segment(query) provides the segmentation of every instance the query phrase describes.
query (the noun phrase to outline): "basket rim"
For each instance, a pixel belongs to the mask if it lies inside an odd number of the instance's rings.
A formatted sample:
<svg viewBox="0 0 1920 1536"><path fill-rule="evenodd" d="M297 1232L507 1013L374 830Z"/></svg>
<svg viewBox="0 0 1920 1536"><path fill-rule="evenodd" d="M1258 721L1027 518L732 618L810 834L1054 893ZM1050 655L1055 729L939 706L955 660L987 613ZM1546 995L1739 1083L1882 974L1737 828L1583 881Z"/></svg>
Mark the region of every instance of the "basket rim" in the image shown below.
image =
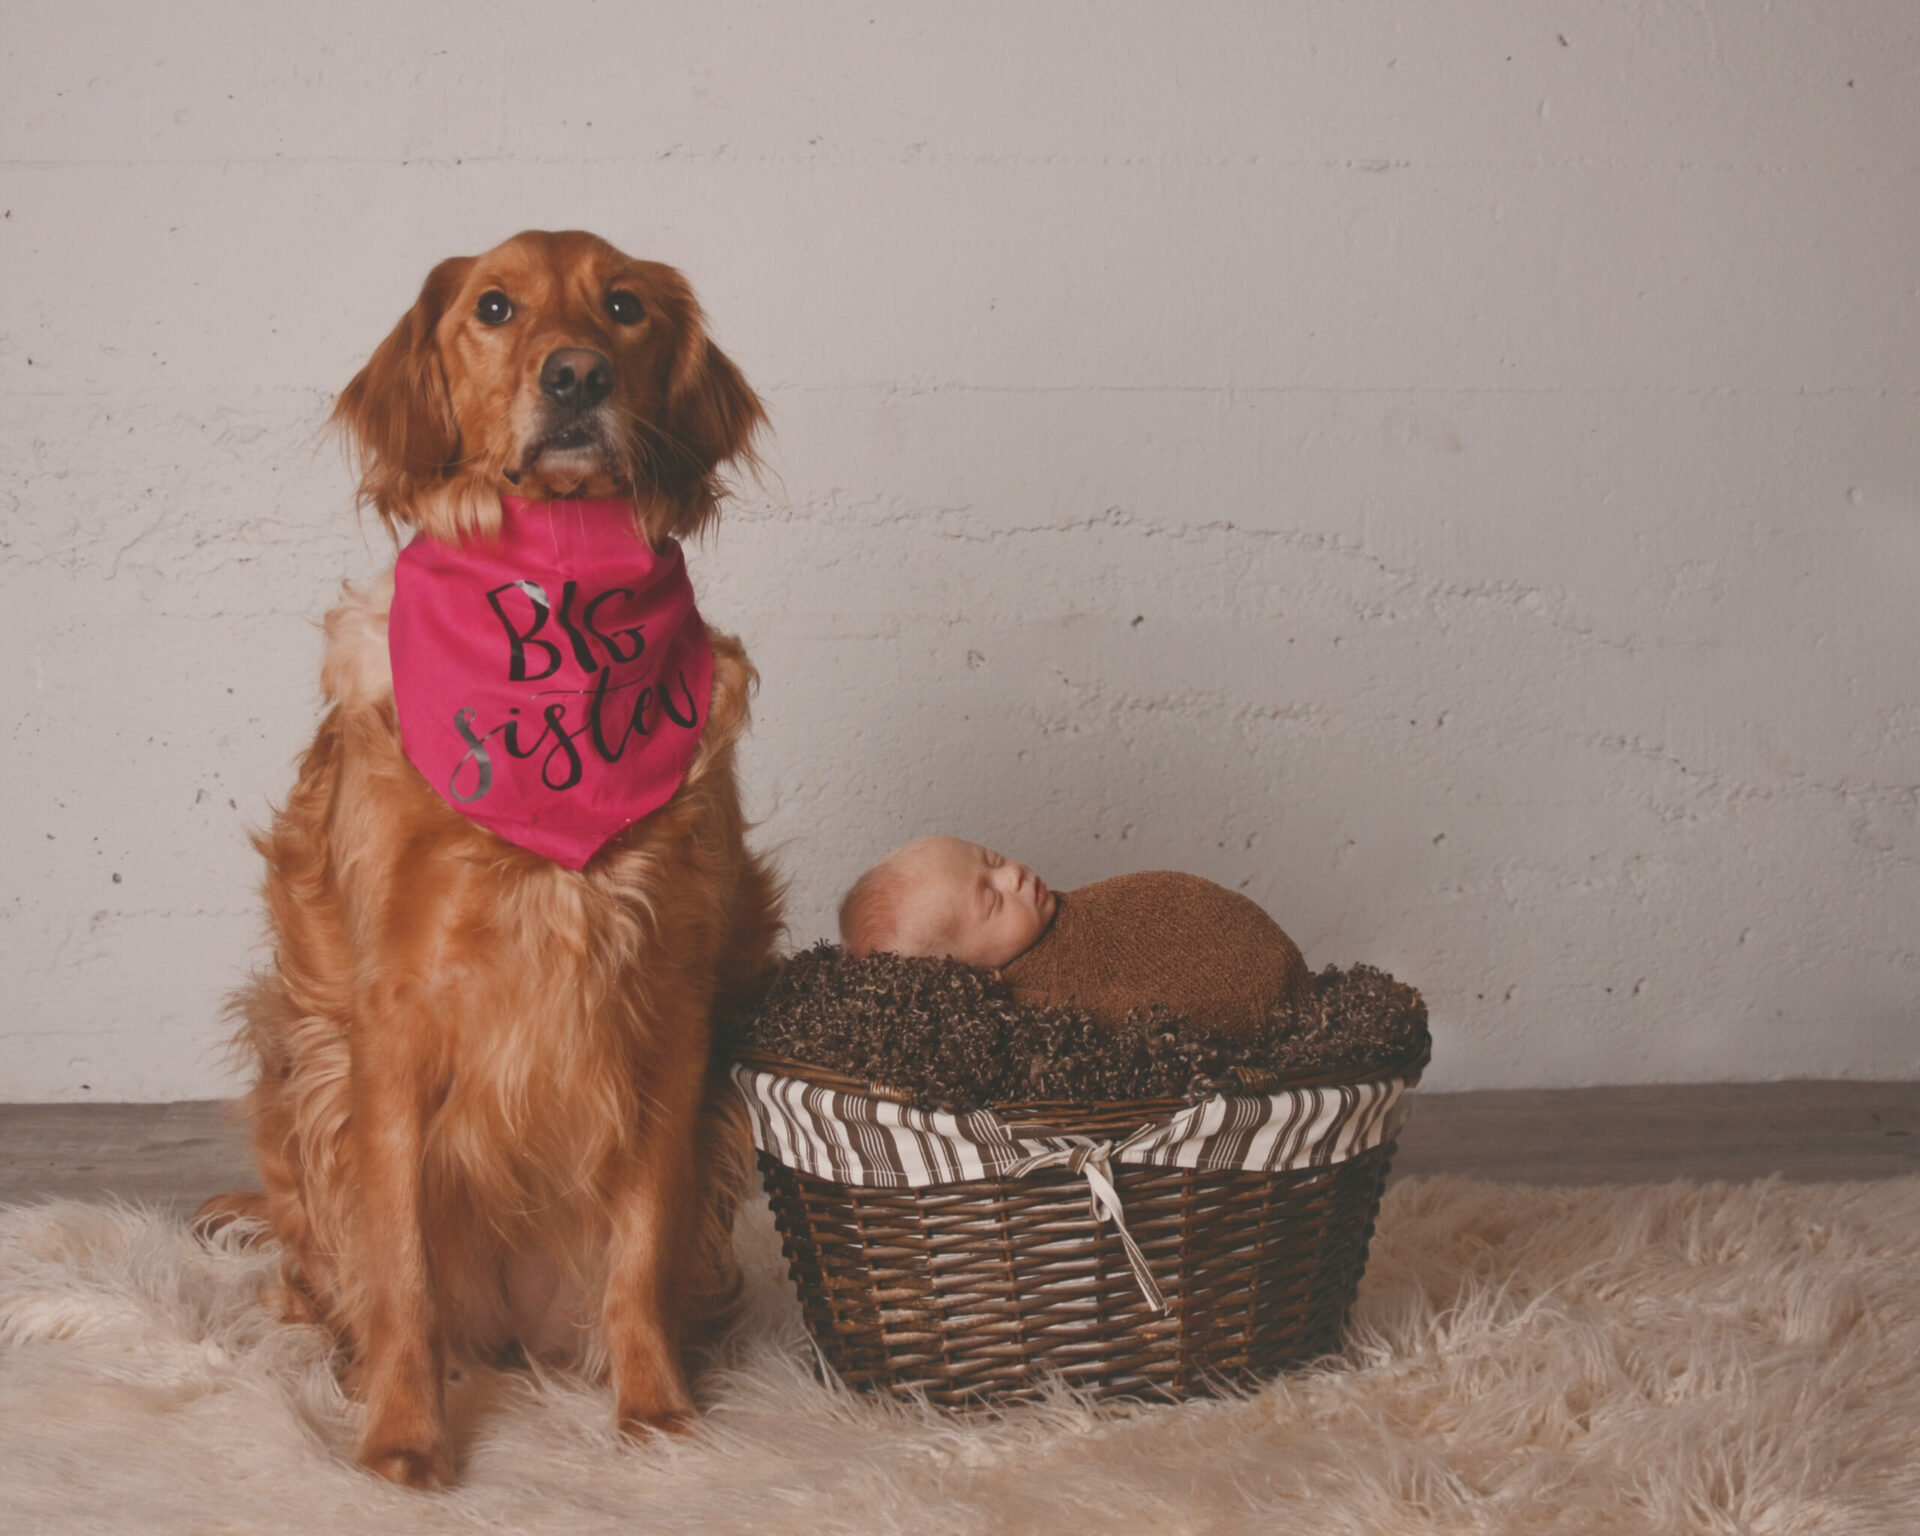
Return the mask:
<svg viewBox="0 0 1920 1536"><path fill-rule="evenodd" d="M1399 1077L1409 1091L1416 1086L1431 1057L1430 1036L1398 1057L1366 1067L1331 1072L1284 1075L1260 1073L1260 1082L1246 1085L1245 1092L1265 1094L1301 1089L1349 1086ZM839 1091L860 1093L909 1107L922 1107L916 1097L906 1091L756 1047L741 1045L728 1052L729 1062ZM1174 1113L1194 1101L1180 1096L1136 1099L1082 1100L1008 1100L982 1105L1000 1117L1044 1119L1061 1111L1115 1113L1136 1109L1146 1116Z"/></svg>

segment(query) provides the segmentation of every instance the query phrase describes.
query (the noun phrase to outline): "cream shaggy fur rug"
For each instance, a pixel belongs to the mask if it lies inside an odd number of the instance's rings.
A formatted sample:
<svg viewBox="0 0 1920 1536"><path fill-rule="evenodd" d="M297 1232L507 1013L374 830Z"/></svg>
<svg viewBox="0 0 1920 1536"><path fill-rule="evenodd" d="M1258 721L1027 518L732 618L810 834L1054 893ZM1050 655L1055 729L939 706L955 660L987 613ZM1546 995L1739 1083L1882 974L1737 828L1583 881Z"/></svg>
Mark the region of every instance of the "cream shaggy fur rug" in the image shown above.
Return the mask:
<svg viewBox="0 0 1920 1536"><path fill-rule="evenodd" d="M1040 1407L967 1420L851 1395L816 1381L763 1210L743 1236L756 1279L748 1322L701 1387L708 1414L694 1438L633 1448L613 1435L606 1394L573 1380L469 1373L455 1390L465 1481L447 1495L404 1494L360 1473L341 1458L354 1422L314 1334L269 1322L254 1301L272 1256L200 1247L177 1221L134 1210L67 1203L0 1210L0 1529L9 1532L414 1532L1043 1533L1809 1533L1904 1536L1920 1531L1920 1179L1831 1186L1751 1185L1541 1190L1448 1179L1401 1183L1389 1192L1346 1355L1241 1400L1095 1409L1063 1396Z"/></svg>

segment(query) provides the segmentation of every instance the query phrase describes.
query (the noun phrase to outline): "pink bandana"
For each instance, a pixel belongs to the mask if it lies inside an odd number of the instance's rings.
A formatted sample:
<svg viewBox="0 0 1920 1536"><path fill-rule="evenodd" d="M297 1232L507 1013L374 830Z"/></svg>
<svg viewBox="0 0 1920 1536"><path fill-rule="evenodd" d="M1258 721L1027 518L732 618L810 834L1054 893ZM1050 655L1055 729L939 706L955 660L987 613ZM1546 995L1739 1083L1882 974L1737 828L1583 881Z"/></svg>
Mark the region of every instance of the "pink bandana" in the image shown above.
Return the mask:
<svg viewBox="0 0 1920 1536"><path fill-rule="evenodd" d="M417 535L398 558L388 640L404 753L449 805L500 836L573 869L581 869L606 842L667 801L682 782L697 746L710 700L713 656L677 544L669 540L656 552L635 534L630 506L616 501L533 502L506 496L498 541L475 538L457 547Z"/></svg>

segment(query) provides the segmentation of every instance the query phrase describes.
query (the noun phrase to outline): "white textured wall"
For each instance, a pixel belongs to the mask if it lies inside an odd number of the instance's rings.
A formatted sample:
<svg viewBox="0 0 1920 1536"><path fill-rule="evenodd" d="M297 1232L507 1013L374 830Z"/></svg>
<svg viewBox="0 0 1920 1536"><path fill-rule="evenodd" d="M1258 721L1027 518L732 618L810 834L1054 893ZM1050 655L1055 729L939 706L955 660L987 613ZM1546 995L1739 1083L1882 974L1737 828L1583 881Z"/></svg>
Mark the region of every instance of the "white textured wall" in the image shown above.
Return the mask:
<svg viewBox="0 0 1920 1536"><path fill-rule="evenodd" d="M826 932L837 890L894 840L944 826L1017 850L1061 887L1131 868L1180 865L1249 891L1322 963L1370 959L1423 986L1434 1011L1437 1086L1920 1073L1920 630L1920 14L1905 0L1595 4L1008 4L146 4L9 6L0 70L1 700L8 806L0 839L0 1098L159 1098L223 1092L217 1011L256 934L247 828L264 820L316 715L317 618L340 578L373 570L382 540L352 522L347 472L318 432L332 395L410 300L430 262L530 226L583 226L686 270L775 418L775 474L694 561L708 616L744 635L764 674L747 788L791 881L795 939Z"/></svg>

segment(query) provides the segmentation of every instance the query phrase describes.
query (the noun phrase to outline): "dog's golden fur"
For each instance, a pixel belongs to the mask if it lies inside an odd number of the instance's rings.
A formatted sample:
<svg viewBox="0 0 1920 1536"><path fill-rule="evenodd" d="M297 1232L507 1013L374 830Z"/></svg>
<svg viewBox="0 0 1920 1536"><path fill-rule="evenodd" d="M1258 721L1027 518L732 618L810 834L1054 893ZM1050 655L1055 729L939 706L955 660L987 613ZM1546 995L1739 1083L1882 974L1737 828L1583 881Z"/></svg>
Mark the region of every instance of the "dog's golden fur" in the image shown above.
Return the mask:
<svg viewBox="0 0 1920 1536"><path fill-rule="evenodd" d="M264 1191L209 1201L205 1220L258 1214L285 1249L283 1307L335 1330L366 1408L359 1460L395 1482L436 1487L453 1475L441 1382L450 1358L512 1354L573 1360L611 1376L619 1423L633 1433L680 1427L693 1409L681 1353L698 1324L721 1313L733 1282L727 1229L745 1165L740 1116L710 1061L710 1021L764 973L777 932L776 888L746 845L733 761L755 675L738 641L715 632L713 689L702 744L679 791L576 872L514 846L451 810L401 753L385 642L390 580L349 593L328 618L324 718L285 806L260 838L274 960L236 1000L241 1048L257 1072L249 1103ZM637 538L686 537L714 516L721 465L750 455L760 402L707 336L688 285L668 267L632 261L592 235L526 233L485 255L436 266L416 303L342 395L335 414L359 452L362 497L385 521L447 539L485 537L497 526L500 494L621 496L633 502ZM609 364L609 397L585 411L556 404L540 373L560 349L583 349ZM487 324L474 310L506 294L512 320ZM641 318L616 320L615 292L638 301Z"/></svg>

